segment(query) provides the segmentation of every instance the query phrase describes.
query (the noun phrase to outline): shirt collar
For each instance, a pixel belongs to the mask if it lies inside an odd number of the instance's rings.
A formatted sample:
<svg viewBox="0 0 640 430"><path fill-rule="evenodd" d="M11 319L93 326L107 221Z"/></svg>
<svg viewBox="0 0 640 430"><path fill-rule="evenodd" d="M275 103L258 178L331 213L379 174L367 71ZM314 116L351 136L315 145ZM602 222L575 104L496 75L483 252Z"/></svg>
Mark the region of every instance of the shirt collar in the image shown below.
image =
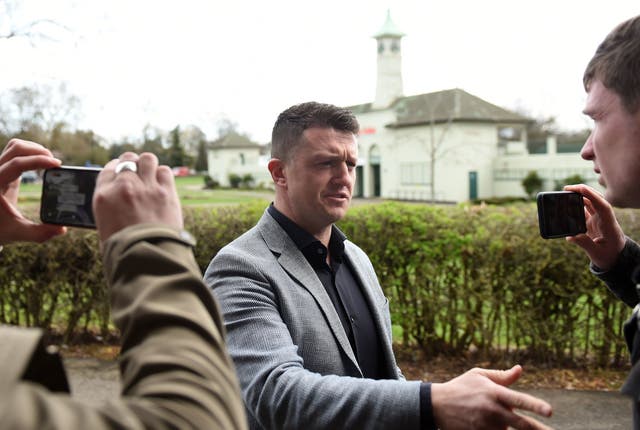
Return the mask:
<svg viewBox="0 0 640 430"><path fill-rule="evenodd" d="M318 256L318 245L325 249L326 256L326 249L317 238L309 233L277 209L272 203L267 209L269 213L284 230L293 241L298 249L301 251L314 267L316 267L316 260L313 256ZM344 242L347 236L336 226L332 224L332 229L329 244L332 259L341 262L344 252Z"/></svg>

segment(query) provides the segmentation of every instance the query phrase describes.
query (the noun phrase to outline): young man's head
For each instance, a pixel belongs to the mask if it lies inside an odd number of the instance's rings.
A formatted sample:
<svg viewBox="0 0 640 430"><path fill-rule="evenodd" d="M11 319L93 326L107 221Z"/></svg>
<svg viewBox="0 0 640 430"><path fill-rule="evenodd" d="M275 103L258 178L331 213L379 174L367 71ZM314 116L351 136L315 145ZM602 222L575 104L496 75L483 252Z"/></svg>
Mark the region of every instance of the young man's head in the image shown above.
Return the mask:
<svg viewBox="0 0 640 430"><path fill-rule="evenodd" d="M622 23L611 32L599 46L584 72L583 83L588 94L584 113L592 118L594 122L593 129L581 152L583 158L594 161L594 171L600 175L599 182L606 188L605 197L613 205L625 207L640 207L640 15Z"/></svg>
<svg viewBox="0 0 640 430"><path fill-rule="evenodd" d="M359 128L357 120L351 111L331 105L311 102L293 106L281 113L274 126L272 136L272 158L268 165L276 187L275 207L311 234L324 238L330 231L331 224L344 216L350 203L355 181L355 168L357 161L357 145L356 138Z"/></svg>

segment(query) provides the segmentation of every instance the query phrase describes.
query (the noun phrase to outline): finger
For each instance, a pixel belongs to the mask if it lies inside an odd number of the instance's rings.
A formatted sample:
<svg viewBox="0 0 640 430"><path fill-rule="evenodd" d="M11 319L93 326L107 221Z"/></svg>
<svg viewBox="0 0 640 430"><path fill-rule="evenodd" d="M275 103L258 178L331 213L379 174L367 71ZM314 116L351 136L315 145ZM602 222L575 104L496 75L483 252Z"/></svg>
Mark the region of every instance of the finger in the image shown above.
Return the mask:
<svg viewBox="0 0 640 430"><path fill-rule="evenodd" d="M584 185L574 185L565 187L569 191L574 191L579 193L588 198L591 202L594 209L599 212L600 211L607 210L611 208L611 206L602 195L594 189L588 186Z"/></svg>
<svg viewBox="0 0 640 430"><path fill-rule="evenodd" d="M162 165L157 168L156 176L158 183L166 187L170 187L175 190L175 179L172 170L167 165Z"/></svg>
<svg viewBox="0 0 640 430"><path fill-rule="evenodd" d="M507 425L511 428L522 430L552 430L552 428L542 423L534 418L529 416L512 413L507 420Z"/></svg>
<svg viewBox="0 0 640 430"><path fill-rule="evenodd" d="M518 392L504 387L498 387L497 394L498 401L510 409L516 409L529 411L541 416L550 417L552 413L552 408L550 404L543 400L525 393Z"/></svg>
<svg viewBox="0 0 640 430"><path fill-rule="evenodd" d="M583 199L585 207L585 214L587 214L590 216L595 214L596 212L595 208L594 208L593 204L589 198L585 197Z"/></svg>
<svg viewBox="0 0 640 430"><path fill-rule="evenodd" d="M522 373L522 367L519 365L515 365L510 369L506 370L484 369L476 369L476 371L480 373L499 385L506 386L513 384L514 382L518 380Z"/></svg>
<svg viewBox="0 0 640 430"><path fill-rule="evenodd" d="M156 176L156 172L158 165L158 159L154 154L150 153L144 153L139 156L138 162L138 174L143 182L149 184L155 183L157 180Z"/></svg>
<svg viewBox="0 0 640 430"><path fill-rule="evenodd" d="M39 155L43 155L53 157L50 151L43 146L37 143L19 139L11 139L5 147L0 156L0 164L4 164L8 160L18 156Z"/></svg>
<svg viewBox="0 0 640 430"><path fill-rule="evenodd" d="M565 238L569 242L577 245L583 248L587 253L592 250L595 250L595 246L596 244L593 239L586 234L581 234Z"/></svg>
<svg viewBox="0 0 640 430"><path fill-rule="evenodd" d="M63 226L46 224L34 224L27 232L27 238L22 240L37 242L43 242L48 240L56 236L66 234L67 228Z"/></svg>
<svg viewBox="0 0 640 430"><path fill-rule="evenodd" d="M52 157L49 155L26 155L13 158L3 162L0 161L0 185L5 185L18 179L24 171L57 167L61 165L61 161Z"/></svg>
<svg viewBox="0 0 640 430"><path fill-rule="evenodd" d="M114 179L115 175L115 168L119 161L119 159L112 159L103 167L96 180L96 188L102 184L110 182Z"/></svg>
<svg viewBox="0 0 640 430"><path fill-rule="evenodd" d="M65 234L67 230L66 227L49 224L37 224L25 218L19 218L15 220L16 224L11 228L11 232L7 237L7 242L24 242L43 242L61 234Z"/></svg>

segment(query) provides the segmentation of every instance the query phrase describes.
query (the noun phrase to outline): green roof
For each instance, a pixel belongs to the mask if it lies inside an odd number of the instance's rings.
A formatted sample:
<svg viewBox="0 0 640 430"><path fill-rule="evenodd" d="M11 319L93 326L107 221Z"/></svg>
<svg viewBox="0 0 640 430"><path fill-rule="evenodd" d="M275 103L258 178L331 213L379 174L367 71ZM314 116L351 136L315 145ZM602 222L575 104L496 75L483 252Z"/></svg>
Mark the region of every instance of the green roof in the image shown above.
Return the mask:
<svg viewBox="0 0 640 430"><path fill-rule="evenodd" d="M395 112L397 121L387 126L392 127L398 127L423 124L432 122L439 123L451 121L458 122L481 122L504 123L527 123L532 119L490 103L459 88L420 95L400 98L395 101L391 107Z"/></svg>
<svg viewBox="0 0 640 430"><path fill-rule="evenodd" d="M455 88L435 92L397 98L389 108L373 108L372 102L347 107L356 115L366 114L370 112L392 109L396 120L386 126L393 128L433 123L458 122L509 123L514 124L532 122L530 118L488 102L459 88Z"/></svg>
<svg viewBox="0 0 640 430"><path fill-rule="evenodd" d="M210 146L211 149L242 149L257 148L261 148L260 145L252 141L245 135L232 131L227 134L219 138L211 143Z"/></svg>
<svg viewBox="0 0 640 430"><path fill-rule="evenodd" d="M399 38L405 36L405 33L401 32L394 23L391 18L390 10L387 10L387 15L386 20L383 26L373 37L377 39L384 37L394 37Z"/></svg>

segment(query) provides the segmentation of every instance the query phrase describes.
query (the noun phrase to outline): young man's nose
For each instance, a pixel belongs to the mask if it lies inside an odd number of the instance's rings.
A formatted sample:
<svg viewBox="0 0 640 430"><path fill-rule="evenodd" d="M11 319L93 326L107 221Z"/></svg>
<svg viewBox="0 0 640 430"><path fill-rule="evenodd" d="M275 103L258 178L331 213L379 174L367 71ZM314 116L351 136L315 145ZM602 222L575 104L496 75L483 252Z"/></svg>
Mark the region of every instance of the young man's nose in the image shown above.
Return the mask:
<svg viewBox="0 0 640 430"><path fill-rule="evenodd" d="M588 160L592 160L594 157L592 141L593 133L592 131L587 139L584 144L581 150L580 154L583 159Z"/></svg>

